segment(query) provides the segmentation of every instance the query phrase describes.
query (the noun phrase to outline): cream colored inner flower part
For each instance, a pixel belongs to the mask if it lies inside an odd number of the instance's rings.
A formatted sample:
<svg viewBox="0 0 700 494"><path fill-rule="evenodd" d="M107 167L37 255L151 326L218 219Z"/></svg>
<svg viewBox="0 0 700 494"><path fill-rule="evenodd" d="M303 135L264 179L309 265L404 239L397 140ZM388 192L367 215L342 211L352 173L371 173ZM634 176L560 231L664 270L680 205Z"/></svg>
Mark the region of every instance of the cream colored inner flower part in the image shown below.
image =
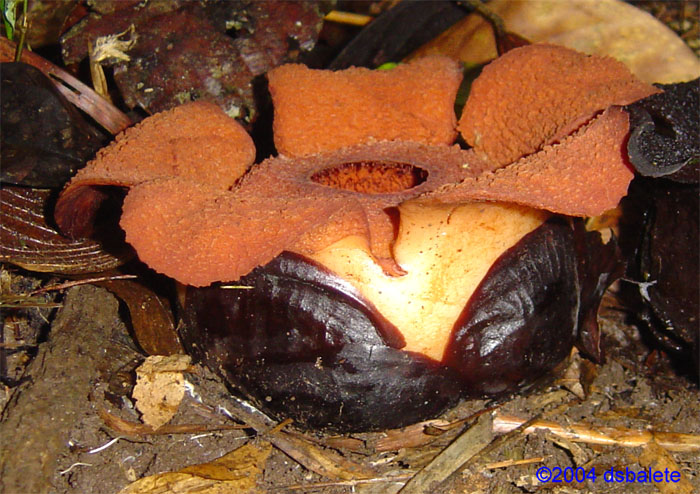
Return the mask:
<svg viewBox="0 0 700 494"><path fill-rule="evenodd" d="M495 261L524 236L537 228L549 217L549 213L511 204L483 202L457 205L428 205L408 201L400 206L400 226L394 252L398 264L408 273L404 276L394 277L386 275L370 256L365 239L359 236L347 237L316 253L308 256L351 283L379 312L399 329L406 341L404 350L418 352L438 361L442 360L444 351L452 332L454 323Z"/></svg>

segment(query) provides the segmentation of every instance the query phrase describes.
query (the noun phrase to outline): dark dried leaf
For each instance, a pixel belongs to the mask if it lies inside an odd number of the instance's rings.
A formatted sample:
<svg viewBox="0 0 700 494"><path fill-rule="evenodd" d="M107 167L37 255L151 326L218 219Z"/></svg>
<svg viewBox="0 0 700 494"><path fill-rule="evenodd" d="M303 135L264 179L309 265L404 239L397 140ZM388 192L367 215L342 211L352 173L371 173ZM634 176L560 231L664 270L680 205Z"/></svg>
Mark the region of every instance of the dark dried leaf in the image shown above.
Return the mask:
<svg viewBox="0 0 700 494"><path fill-rule="evenodd" d="M124 252L113 254L104 250L100 244L94 241L75 241L67 239L56 232L46 221L45 212L51 199L51 191L8 186L4 186L0 194L0 261L11 263L32 271L74 274L106 271L123 263L129 256Z"/></svg>
<svg viewBox="0 0 700 494"><path fill-rule="evenodd" d="M294 61L303 52L311 51L315 45L323 23L323 16L320 2L302 2L279 1L277 2L255 2L249 5L244 13L244 22L236 34L235 44L249 70L256 76L263 74L283 61Z"/></svg>
<svg viewBox="0 0 700 494"><path fill-rule="evenodd" d="M115 66L115 78L126 104L131 107L139 106L153 113L169 109L187 102L202 99L216 102L231 116L247 116L255 107L251 80L254 75L247 67L232 38L221 32L217 32L196 3L151 19L148 23L137 25L136 32L138 39L133 49L128 52L132 61Z"/></svg>
<svg viewBox="0 0 700 494"><path fill-rule="evenodd" d="M4 183L46 188L63 186L78 169L104 144L104 140L97 129L88 124L76 109L56 88L53 82L38 69L27 63L1 63L2 81L2 109L0 133L0 144L2 161L1 178Z"/></svg>
<svg viewBox="0 0 700 494"><path fill-rule="evenodd" d="M62 56L65 64L70 65L77 64L88 56L88 44L94 45L97 38L120 33L129 29L132 24L136 27L147 23L153 17L169 12L182 6L184 2L180 0L161 0L150 2L142 2L138 0L102 0L93 4L93 11L61 37Z"/></svg>
<svg viewBox="0 0 700 494"><path fill-rule="evenodd" d="M665 92L650 96L625 107L630 115L630 125L631 131L627 147L631 162L641 175L652 177L663 177L680 182L689 183L698 183L700 176L700 93L700 78L688 82L666 85L657 85Z"/></svg>
<svg viewBox="0 0 700 494"><path fill-rule="evenodd" d="M175 328L173 313L169 302L166 298L158 295L150 289L137 282L126 280L115 280L100 283L101 286L109 290L126 304L129 310L132 328L136 340L139 346L149 355L169 355L183 353Z"/></svg>
<svg viewBox="0 0 700 494"><path fill-rule="evenodd" d="M34 0L28 3L28 9L27 13L29 29L28 28L26 43L34 49L44 46L57 43L60 36L63 32L74 20L76 16L80 16L83 9L80 0Z"/></svg>
<svg viewBox="0 0 700 494"><path fill-rule="evenodd" d="M461 7L454 2L441 0L428 2L408 1L401 2L378 17L364 28L343 50L331 63L329 68L336 70L354 66L361 66L375 68L385 63L401 61L412 52L460 20L469 13L468 9Z"/></svg>
<svg viewBox="0 0 700 494"><path fill-rule="evenodd" d="M116 64L115 78L126 104L131 107L139 106L152 113L168 109L190 101L202 99L218 103L229 115L251 121L257 113L252 79L285 61L294 61L301 51L308 51L314 47L322 22L319 4L312 2L230 2L201 4L174 0L122 8L102 15L92 14L62 39L66 63L75 63L86 56L85 46L99 37L123 32L134 24L137 43L129 51L130 61ZM235 29L235 39L227 34Z"/></svg>

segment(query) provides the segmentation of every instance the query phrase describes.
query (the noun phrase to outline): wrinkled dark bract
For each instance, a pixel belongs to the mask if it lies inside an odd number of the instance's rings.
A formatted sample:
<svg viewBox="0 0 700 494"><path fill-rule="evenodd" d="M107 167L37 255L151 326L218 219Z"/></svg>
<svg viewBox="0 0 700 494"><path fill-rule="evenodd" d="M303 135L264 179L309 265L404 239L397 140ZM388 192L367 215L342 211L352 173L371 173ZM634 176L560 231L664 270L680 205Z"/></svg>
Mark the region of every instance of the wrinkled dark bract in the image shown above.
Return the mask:
<svg viewBox="0 0 700 494"><path fill-rule="evenodd" d="M15 186L3 186L0 196L0 262L8 262L32 271L77 274L101 272L116 268L133 256L131 249L125 246L122 238L112 232L113 242L99 243L93 240L70 240L59 234L46 219L46 211L54 199L50 190Z"/></svg>
<svg viewBox="0 0 700 494"><path fill-rule="evenodd" d="M439 413L456 402L460 395L460 387L455 373L426 358L397 349L388 324L336 277L296 255L284 254L275 260L241 279L239 284L253 289L212 287L188 290L185 317L186 324L182 334L183 342L190 353L217 371L265 410L281 417L291 416L302 426L342 430L377 429L405 425Z"/></svg>
<svg viewBox="0 0 700 494"><path fill-rule="evenodd" d="M233 287L188 288L181 337L188 352L224 376L239 391L276 417L292 417L299 426L343 431L381 429L398 427L437 415L465 396L495 396L526 388L550 372L567 357L575 340L581 300L586 300L587 310L594 313L603 290L595 290L596 283L580 283L574 230L568 220L558 218L544 224L507 251L495 263L455 325L445 363L400 350L402 338L390 324L346 282L302 256L286 253L238 281ZM585 266L592 280L607 279L596 266ZM596 295L579 293L583 286Z"/></svg>
<svg viewBox="0 0 700 494"><path fill-rule="evenodd" d="M679 183L662 179L637 179L633 183L625 211L642 213L628 215L624 233L631 237L626 243L626 253L633 260L627 277L636 282L626 287L632 303L642 307L641 314L649 330L662 347L678 358L682 367L688 368L689 363L694 361L694 372L700 377L700 285L699 280L700 266L698 248L700 244L700 192L697 185Z"/></svg>
<svg viewBox="0 0 700 494"><path fill-rule="evenodd" d="M61 188L84 163L104 144L105 139L96 128L87 123L78 111L59 92L49 78L33 66L14 62L0 64L0 75L2 79L2 112L0 116L0 147L1 159L0 176L3 183L46 188Z"/></svg>
<svg viewBox="0 0 700 494"><path fill-rule="evenodd" d="M626 267L626 262L619 246L616 238L610 238L606 245L602 243L601 234L597 231L586 231L582 221L575 220L575 239L578 262L578 272L581 297L579 310L578 325L577 346L586 356L599 363L604 360L604 351L601 345L601 335L597 316L601 299L610 285L624 275Z"/></svg>
<svg viewBox="0 0 700 494"><path fill-rule="evenodd" d="M474 396L500 394L525 387L550 370L569 354L576 335L579 303L576 256L573 246L573 230L565 221L550 221L525 237L496 261L461 314L447 349L446 363L460 372L467 394Z"/></svg>
<svg viewBox="0 0 700 494"><path fill-rule="evenodd" d="M689 183L698 183L700 175L700 78L689 82L666 85L656 85L665 92L650 96L625 107L630 115L630 135L627 147L630 160L639 174L650 177L664 177L675 181Z"/></svg>

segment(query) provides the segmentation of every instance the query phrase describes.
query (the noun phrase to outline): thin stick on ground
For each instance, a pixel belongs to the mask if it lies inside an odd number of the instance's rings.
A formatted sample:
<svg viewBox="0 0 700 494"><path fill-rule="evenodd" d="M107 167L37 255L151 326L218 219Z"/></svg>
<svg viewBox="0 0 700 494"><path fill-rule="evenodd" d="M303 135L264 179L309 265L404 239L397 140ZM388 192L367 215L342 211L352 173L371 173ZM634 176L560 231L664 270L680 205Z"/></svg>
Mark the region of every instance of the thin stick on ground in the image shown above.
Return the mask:
<svg viewBox="0 0 700 494"><path fill-rule="evenodd" d="M685 452L700 451L700 435L610 427L595 427L583 424L572 424L565 427L552 421L542 420L537 420L525 427L523 434L530 434L535 433L540 429L575 442L581 442L591 444L631 447L643 446L654 441L667 450L677 452ZM527 421L523 419L508 415L496 414L493 420L493 432L498 433L505 433L519 427Z"/></svg>

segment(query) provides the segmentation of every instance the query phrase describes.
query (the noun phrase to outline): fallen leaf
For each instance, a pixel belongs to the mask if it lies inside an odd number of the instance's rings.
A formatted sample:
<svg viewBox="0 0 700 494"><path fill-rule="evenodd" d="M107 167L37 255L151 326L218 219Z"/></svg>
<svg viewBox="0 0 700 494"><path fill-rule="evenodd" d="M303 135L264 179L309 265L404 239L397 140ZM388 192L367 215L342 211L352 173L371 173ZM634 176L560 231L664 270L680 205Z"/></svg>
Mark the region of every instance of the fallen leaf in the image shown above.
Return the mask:
<svg viewBox="0 0 700 494"><path fill-rule="evenodd" d="M2 108L0 133L2 168L0 176L4 183L35 187L55 188L62 187L72 176L105 143L104 138L95 127L89 124L58 90L52 81L37 68L21 62L11 62L1 64L2 82Z"/></svg>
<svg viewBox="0 0 700 494"><path fill-rule="evenodd" d="M559 0L522 1L518 0L494 0L488 3L488 8L502 19L507 30L523 37L534 43L550 43L565 46L587 54L607 55L622 61L638 77L646 82L670 83L690 80L700 76L700 61L688 46L669 28L647 13L625 2L618 0L572 0L564 2ZM480 64L496 57L496 48L491 28L485 20L476 14L472 14L417 50L411 57L440 53L459 59L469 65Z"/></svg>
<svg viewBox="0 0 700 494"><path fill-rule="evenodd" d="M113 293L126 304L129 310L130 320L136 342L149 355L170 355L184 353L176 331L172 309L167 298L160 296L149 288L139 282L128 280L111 280L99 284Z"/></svg>
<svg viewBox="0 0 700 494"><path fill-rule="evenodd" d="M672 481L658 482L654 484L661 494L668 494L672 493L681 494L689 494L696 492L687 477L682 474L680 466L675 461L670 453L656 442L652 440L644 446L638 461L641 466L655 472L659 471L665 474L667 472L675 472L679 473L679 479L676 483Z"/></svg>
<svg viewBox="0 0 700 494"><path fill-rule="evenodd" d="M62 32L83 14L83 3L79 0L33 0L28 3L27 11L28 25L31 28L27 30L26 44L34 49L49 45L56 44ZM9 3L5 1L5 6Z"/></svg>
<svg viewBox="0 0 700 494"><path fill-rule="evenodd" d="M178 493L185 494L189 493L206 494L253 494L263 492L256 487L257 480L262 473L266 462L271 450L271 445L266 442L259 444L249 443L211 462L187 467L177 472L162 473L140 479L121 490L118 494L155 494Z"/></svg>
<svg viewBox="0 0 700 494"><path fill-rule="evenodd" d="M138 106L153 114L194 100L212 101L222 107L229 116L249 122L257 115L253 79L283 62L296 60L301 53L310 51L315 45L322 23L321 5L316 2L194 2L176 0L169 2L150 2L122 7L116 1L112 11L101 13L93 12L61 38L64 59L67 64L77 63L87 55L86 46L102 37L118 34L134 26L134 44L126 53L130 60L109 59L114 66L114 78L126 105L132 108Z"/></svg>
<svg viewBox="0 0 700 494"><path fill-rule="evenodd" d="M565 2L554 0L540 0L536 2L525 2L513 0L495 0L488 5L495 13L501 16L508 29L521 35L533 42L547 42L564 46L589 54L608 55L625 63L634 74L645 82L673 83L696 78L700 75L700 62L695 54L672 30L648 13L620 0L601 0L594 2L587 0L572 0Z"/></svg>
<svg viewBox="0 0 700 494"><path fill-rule="evenodd" d="M142 419L144 423L156 429L170 421L177 411L185 392L185 381L183 373L189 368L191 361L190 357L185 355L173 355L169 356L149 356L137 370L137 382L131 395L136 401L136 407L142 415Z"/></svg>

